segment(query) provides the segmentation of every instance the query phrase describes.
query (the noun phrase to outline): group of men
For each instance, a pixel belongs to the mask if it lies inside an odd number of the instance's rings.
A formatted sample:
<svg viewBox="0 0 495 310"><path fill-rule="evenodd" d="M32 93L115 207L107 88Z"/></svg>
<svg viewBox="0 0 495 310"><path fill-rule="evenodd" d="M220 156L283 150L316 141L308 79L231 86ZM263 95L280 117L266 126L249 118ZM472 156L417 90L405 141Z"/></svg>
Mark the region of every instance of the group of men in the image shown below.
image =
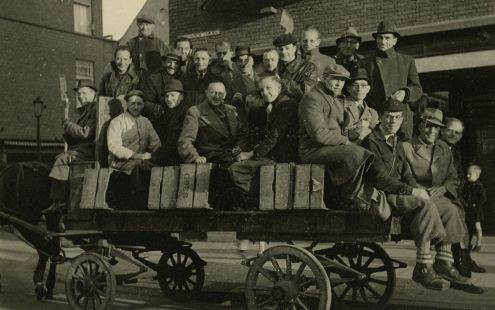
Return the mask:
<svg viewBox="0 0 495 310"><path fill-rule="evenodd" d="M394 51L400 35L392 22L382 21L373 35L377 45L376 53L365 58L357 53L361 38L353 27L346 29L336 42L340 51L334 58L319 53L320 33L313 27L304 28L300 43L293 34L282 34L273 41L274 48L264 52L261 70L255 70L254 56L248 46L238 46L234 51L228 42L220 42L215 47L216 59L212 61L208 50L200 47L193 50L192 42L186 37L177 38L171 51L152 36L153 19L142 15L138 20L140 34L126 45L117 48L111 70L102 79L99 91L88 81L80 81L75 91L82 106L80 119L76 122L64 120L65 136L71 147L68 153L61 154L57 159L50 175L53 179L52 194L53 201L66 201L69 156L72 160L91 160L91 147L95 137L95 103L97 95L124 98L128 108L109 123L107 137L110 167L119 172L132 175L147 169L151 165L176 165L182 163L216 163L218 167L212 178L224 178L213 190L214 208L226 201L236 202L245 201L241 208L252 208L257 184L256 175L260 166L269 162L295 162L324 164L332 193L339 193L335 201L343 208L356 209L374 214L385 220L393 213L406 217L417 248L417 262L412 279L429 289L444 290L451 284L480 294L482 289L472 286L466 274L461 275L455 266L451 248L452 244L461 244L466 232L461 204L457 201L458 175L449 145L438 138L440 129L444 128L442 111L428 107L419 117L418 136L413 136L413 109L423 93L413 58ZM436 249L435 260L429 250L433 243ZM155 69L157 54L161 57ZM225 203L219 208L229 208Z"/></svg>

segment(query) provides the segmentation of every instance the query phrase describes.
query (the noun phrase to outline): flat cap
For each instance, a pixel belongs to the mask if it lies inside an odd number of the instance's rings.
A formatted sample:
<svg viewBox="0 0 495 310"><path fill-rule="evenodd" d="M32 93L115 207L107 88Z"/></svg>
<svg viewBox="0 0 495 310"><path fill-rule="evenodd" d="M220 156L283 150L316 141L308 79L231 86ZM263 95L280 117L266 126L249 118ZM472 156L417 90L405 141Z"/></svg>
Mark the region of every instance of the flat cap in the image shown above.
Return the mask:
<svg viewBox="0 0 495 310"><path fill-rule="evenodd" d="M169 79L166 83L165 81L164 89L164 93L170 92L173 91L184 93L183 85L181 81L176 79Z"/></svg>
<svg viewBox="0 0 495 310"><path fill-rule="evenodd" d="M130 91L126 94L124 98L126 101L133 96L137 96L141 98L142 99L144 99L144 96L142 91L138 90L132 90Z"/></svg>
<svg viewBox="0 0 495 310"><path fill-rule="evenodd" d="M144 23L155 24L155 22L154 18L147 14L146 14L143 13L138 15L136 20L138 24L139 23Z"/></svg>
<svg viewBox="0 0 495 310"><path fill-rule="evenodd" d="M349 71L344 67L342 65L336 64L332 64L326 66L323 71L323 75L325 76L332 75L330 76L343 77L349 80L350 75Z"/></svg>
<svg viewBox="0 0 495 310"><path fill-rule="evenodd" d="M405 104L393 98L389 98L385 103L384 107L383 112L404 112L405 110Z"/></svg>
<svg viewBox="0 0 495 310"><path fill-rule="evenodd" d="M80 88L84 87L88 87L92 89L96 92L97 92L97 89L94 84L92 80L88 79L81 79L77 81L77 84L75 88L72 89L75 91L76 91Z"/></svg>
<svg viewBox="0 0 495 310"><path fill-rule="evenodd" d="M162 56L161 57L164 62L167 59L171 59L181 63L183 62L182 58L182 54L176 49L171 49L166 55Z"/></svg>
<svg viewBox="0 0 495 310"><path fill-rule="evenodd" d="M296 45L298 41L296 37L292 34L281 34L274 40L273 41L273 45L277 47L284 46L290 44Z"/></svg>

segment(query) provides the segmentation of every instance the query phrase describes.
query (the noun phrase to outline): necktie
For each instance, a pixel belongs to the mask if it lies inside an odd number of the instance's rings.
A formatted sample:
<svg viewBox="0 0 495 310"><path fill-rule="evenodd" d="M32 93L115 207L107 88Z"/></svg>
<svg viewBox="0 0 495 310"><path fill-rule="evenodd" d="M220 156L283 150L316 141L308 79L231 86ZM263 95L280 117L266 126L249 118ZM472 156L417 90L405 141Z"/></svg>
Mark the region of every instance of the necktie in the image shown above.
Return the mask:
<svg viewBox="0 0 495 310"><path fill-rule="evenodd" d="M388 137L386 141L387 143L388 144L393 147L394 145L395 140L393 135L392 135Z"/></svg>
<svg viewBox="0 0 495 310"><path fill-rule="evenodd" d="M362 115L364 111L364 106L363 104L359 104L358 107L359 115Z"/></svg>

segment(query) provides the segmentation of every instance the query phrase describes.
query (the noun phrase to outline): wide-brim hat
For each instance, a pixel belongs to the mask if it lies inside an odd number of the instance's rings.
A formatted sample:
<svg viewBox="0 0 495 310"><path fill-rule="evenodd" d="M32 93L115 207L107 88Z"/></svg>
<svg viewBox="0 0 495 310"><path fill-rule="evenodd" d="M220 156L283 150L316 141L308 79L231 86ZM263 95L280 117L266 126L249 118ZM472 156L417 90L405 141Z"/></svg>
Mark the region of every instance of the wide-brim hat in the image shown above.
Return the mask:
<svg viewBox="0 0 495 310"><path fill-rule="evenodd" d="M385 34L389 33L393 34L397 37L400 37L400 35L397 30L397 28L394 22L390 21L381 21L379 24L375 33L372 33L372 35L376 40L376 36L379 34Z"/></svg>
<svg viewBox="0 0 495 310"><path fill-rule="evenodd" d="M346 28L339 38L336 39L336 44L338 45L342 40L347 38L351 38L356 39L360 44L362 41L362 37L360 36L359 35L357 31L354 27L349 27L347 28Z"/></svg>
<svg viewBox="0 0 495 310"><path fill-rule="evenodd" d="M147 14L139 14L136 19L136 22L139 23L144 23L155 24L155 22L154 18Z"/></svg>
<svg viewBox="0 0 495 310"><path fill-rule="evenodd" d="M369 76L367 70L363 68L358 68L357 70L353 71L350 73L349 82L355 81L358 80L365 80L369 82L370 82Z"/></svg>
<svg viewBox="0 0 495 310"><path fill-rule="evenodd" d="M406 109L405 104L398 100L393 98L388 98L390 99L387 99L384 105L383 112L404 112Z"/></svg>
<svg viewBox="0 0 495 310"><path fill-rule="evenodd" d="M426 108L422 114L421 114L420 118L428 122L438 126L441 127L446 127L443 123L443 113L441 110L432 108Z"/></svg>
<svg viewBox="0 0 495 310"><path fill-rule="evenodd" d="M77 92L79 88L86 87L88 87L92 89L96 92L97 92L97 89L94 84L92 80L88 79L81 79L77 81L77 84L75 88L72 89Z"/></svg>
<svg viewBox="0 0 495 310"><path fill-rule="evenodd" d="M277 47L284 46L290 44L296 45L298 41L296 37L292 34L282 34L277 37L277 38L273 40L273 45Z"/></svg>
<svg viewBox="0 0 495 310"><path fill-rule="evenodd" d="M342 77L348 79L350 78L350 74L348 70L344 67L342 65L336 64L331 64L333 65L328 65L324 68L323 73L324 76L331 75L331 76Z"/></svg>
<svg viewBox="0 0 495 310"><path fill-rule="evenodd" d="M237 58L244 55L248 55L252 57L256 56L252 53L251 52L250 47L241 46L237 46L239 47L236 47L234 56L230 59L233 61L236 61Z"/></svg>
<svg viewBox="0 0 495 310"><path fill-rule="evenodd" d="M144 93L142 91L138 90L132 90L130 91L126 94L124 98L126 101L133 96L137 96L144 100Z"/></svg>
<svg viewBox="0 0 495 310"><path fill-rule="evenodd" d="M184 90L183 85L181 81L176 79L170 79L166 81L164 87L164 93L165 93L173 91L184 93Z"/></svg>
<svg viewBox="0 0 495 310"><path fill-rule="evenodd" d="M162 56L161 57L164 62L167 59L171 59L176 61L180 63L184 62L183 61L182 59L182 55L178 50L172 49L174 50L170 50L166 55Z"/></svg>

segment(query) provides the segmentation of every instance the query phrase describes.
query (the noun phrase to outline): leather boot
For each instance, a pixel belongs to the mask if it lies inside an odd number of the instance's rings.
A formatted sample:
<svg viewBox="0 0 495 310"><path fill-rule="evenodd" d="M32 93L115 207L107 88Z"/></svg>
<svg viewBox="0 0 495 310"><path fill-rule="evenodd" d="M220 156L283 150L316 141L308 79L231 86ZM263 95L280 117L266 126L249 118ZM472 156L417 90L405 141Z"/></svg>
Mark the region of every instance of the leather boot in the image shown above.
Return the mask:
<svg viewBox="0 0 495 310"><path fill-rule="evenodd" d="M434 290L439 290L443 291L449 288L449 283L442 279L442 277L436 273L431 264L416 263L413 273L412 280L422 285L423 287Z"/></svg>
<svg viewBox="0 0 495 310"><path fill-rule="evenodd" d="M457 269L455 268L451 262L443 260L436 260L434 264L433 263L433 268L437 274L441 276L446 280L452 283L460 284L462 285L466 285L471 284L470 279L461 275Z"/></svg>
<svg viewBox="0 0 495 310"><path fill-rule="evenodd" d="M465 277L471 278L471 261L469 253L467 249L460 249L459 247L459 256L457 262L458 263L454 265L461 275Z"/></svg>

